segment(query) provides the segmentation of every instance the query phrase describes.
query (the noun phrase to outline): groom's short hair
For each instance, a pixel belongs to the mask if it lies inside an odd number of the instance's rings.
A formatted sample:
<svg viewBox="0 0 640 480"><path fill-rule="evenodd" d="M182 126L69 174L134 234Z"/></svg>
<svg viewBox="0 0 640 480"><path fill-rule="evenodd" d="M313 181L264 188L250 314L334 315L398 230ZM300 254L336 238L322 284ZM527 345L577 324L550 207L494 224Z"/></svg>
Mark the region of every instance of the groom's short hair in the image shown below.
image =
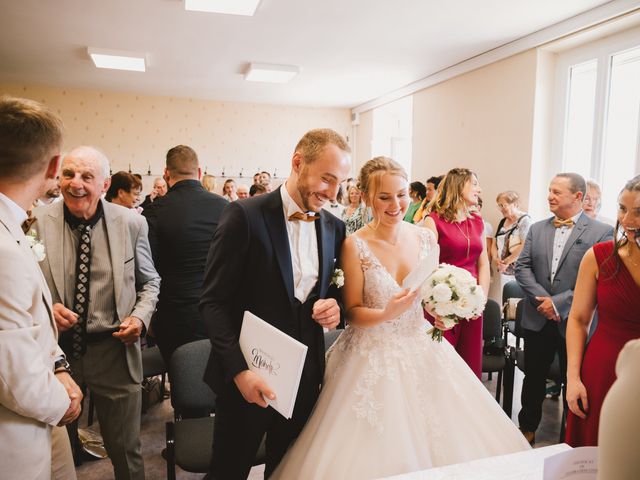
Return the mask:
<svg viewBox="0 0 640 480"><path fill-rule="evenodd" d="M36 101L4 95L0 97L0 178L24 181L29 179L43 169L52 156L58 154L62 143L63 127L62 121L59 116L46 106Z"/></svg>
<svg viewBox="0 0 640 480"><path fill-rule="evenodd" d="M327 145L331 144L335 145L341 150L347 153L352 152L346 140L339 134L333 130L329 129L315 129L307 132L300 140L296 146L294 153L297 152L303 156L305 164L312 163Z"/></svg>

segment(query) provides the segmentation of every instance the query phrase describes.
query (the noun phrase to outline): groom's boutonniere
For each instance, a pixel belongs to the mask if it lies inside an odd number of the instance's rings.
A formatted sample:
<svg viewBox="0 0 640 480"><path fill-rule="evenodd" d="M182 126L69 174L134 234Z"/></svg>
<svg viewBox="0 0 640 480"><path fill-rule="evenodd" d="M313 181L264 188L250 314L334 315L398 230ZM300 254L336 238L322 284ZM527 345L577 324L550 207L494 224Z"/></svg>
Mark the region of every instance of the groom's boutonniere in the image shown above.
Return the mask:
<svg viewBox="0 0 640 480"><path fill-rule="evenodd" d="M341 288L344 284L344 273L342 269L338 268L336 268L333 273L331 279L330 285L334 285L338 288Z"/></svg>
<svg viewBox="0 0 640 480"><path fill-rule="evenodd" d="M25 235L27 242L37 262L43 261L46 257L44 244L37 237L36 231L32 229Z"/></svg>

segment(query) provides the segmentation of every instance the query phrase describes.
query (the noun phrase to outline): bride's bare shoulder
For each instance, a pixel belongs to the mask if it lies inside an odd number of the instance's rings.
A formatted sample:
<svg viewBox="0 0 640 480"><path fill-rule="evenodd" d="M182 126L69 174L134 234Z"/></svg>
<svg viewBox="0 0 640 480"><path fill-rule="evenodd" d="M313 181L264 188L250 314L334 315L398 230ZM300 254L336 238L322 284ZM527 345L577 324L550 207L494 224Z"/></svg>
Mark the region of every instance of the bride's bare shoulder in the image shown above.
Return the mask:
<svg viewBox="0 0 640 480"><path fill-rule="evenodd" d="M432 230L424 226L420 226L412 224L405 222L406 226L405 228L408 234L419 242L421 242L424 237L429 245L437 241L437 240Z"/></svg>

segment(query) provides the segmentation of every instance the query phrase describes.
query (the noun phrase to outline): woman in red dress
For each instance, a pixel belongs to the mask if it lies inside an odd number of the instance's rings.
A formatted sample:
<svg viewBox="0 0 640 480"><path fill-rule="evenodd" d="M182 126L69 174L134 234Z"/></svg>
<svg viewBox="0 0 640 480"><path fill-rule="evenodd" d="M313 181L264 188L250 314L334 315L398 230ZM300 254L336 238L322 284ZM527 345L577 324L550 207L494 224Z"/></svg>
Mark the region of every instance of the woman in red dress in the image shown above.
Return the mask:
<svg viewBox="0 0 640 480"><path fill-rule="evenodd" d="M462 168L455 168L449 171L441 183L433 203L429 205L430 213L422 224L433 231L440 247L440 262L449 264L468 270L476 279L487 295L489 286L489 264L486 249L483 219L475 211L481 191L477 177L472 171ZM482 316L470 321L462 320L450 330L444 332L444 336L455 348L460 355L480 379L482 372ZM433 318L427 313L427 319L433 323Z"/></svg>
<svg viewBox="0 0 640 480"><path fill-rule="evenodd" d="M619 352L628 340L640 338L640 242L640 176L636 176L626 184L619 197L618 223L615 230L620 232L617 240L597 244L585 254L579 269L572 307L569 316L566 336L568 361L567 372L567 400L570 410L567 423L566 442L574 447L597 445L600 412L604 398L616 378L614 369ZM591 320L596 306L598 314L598 325L589 345L585 346Z"/></svg>

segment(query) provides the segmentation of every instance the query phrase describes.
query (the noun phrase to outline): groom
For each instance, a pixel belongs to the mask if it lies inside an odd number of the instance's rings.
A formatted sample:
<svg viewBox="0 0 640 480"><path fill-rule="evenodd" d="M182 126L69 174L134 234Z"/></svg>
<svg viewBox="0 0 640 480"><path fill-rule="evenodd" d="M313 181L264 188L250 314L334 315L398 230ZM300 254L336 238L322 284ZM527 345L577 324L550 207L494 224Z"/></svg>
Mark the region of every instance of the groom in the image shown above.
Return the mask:
<svg viewBox="0 0 640 480"><path fill-rule="evenodd" d="M321 208L327 200L336 198L340 183L347 179L350 169L350 147L340 135L330 129L317 129L306 133L295 148L290 176L280 188L268 194L230 203L224 210L212 242L206 267L200 310L212 344L212 350L205 374L205 380L217 394L216 413L212 458L208 478L222 480L242 479L247 477L262 439L266 435L266 463L265 478L269 477L304 425L317 399L324 371L323 327L333 329L342 318L336 290L328 288L345 234L344 224ZM261 378L249 370L239 347L239 336L245 309L306 345L308 349L292 419L288 420L267 405L262 396L274 399L274 394Z"/></svg>

